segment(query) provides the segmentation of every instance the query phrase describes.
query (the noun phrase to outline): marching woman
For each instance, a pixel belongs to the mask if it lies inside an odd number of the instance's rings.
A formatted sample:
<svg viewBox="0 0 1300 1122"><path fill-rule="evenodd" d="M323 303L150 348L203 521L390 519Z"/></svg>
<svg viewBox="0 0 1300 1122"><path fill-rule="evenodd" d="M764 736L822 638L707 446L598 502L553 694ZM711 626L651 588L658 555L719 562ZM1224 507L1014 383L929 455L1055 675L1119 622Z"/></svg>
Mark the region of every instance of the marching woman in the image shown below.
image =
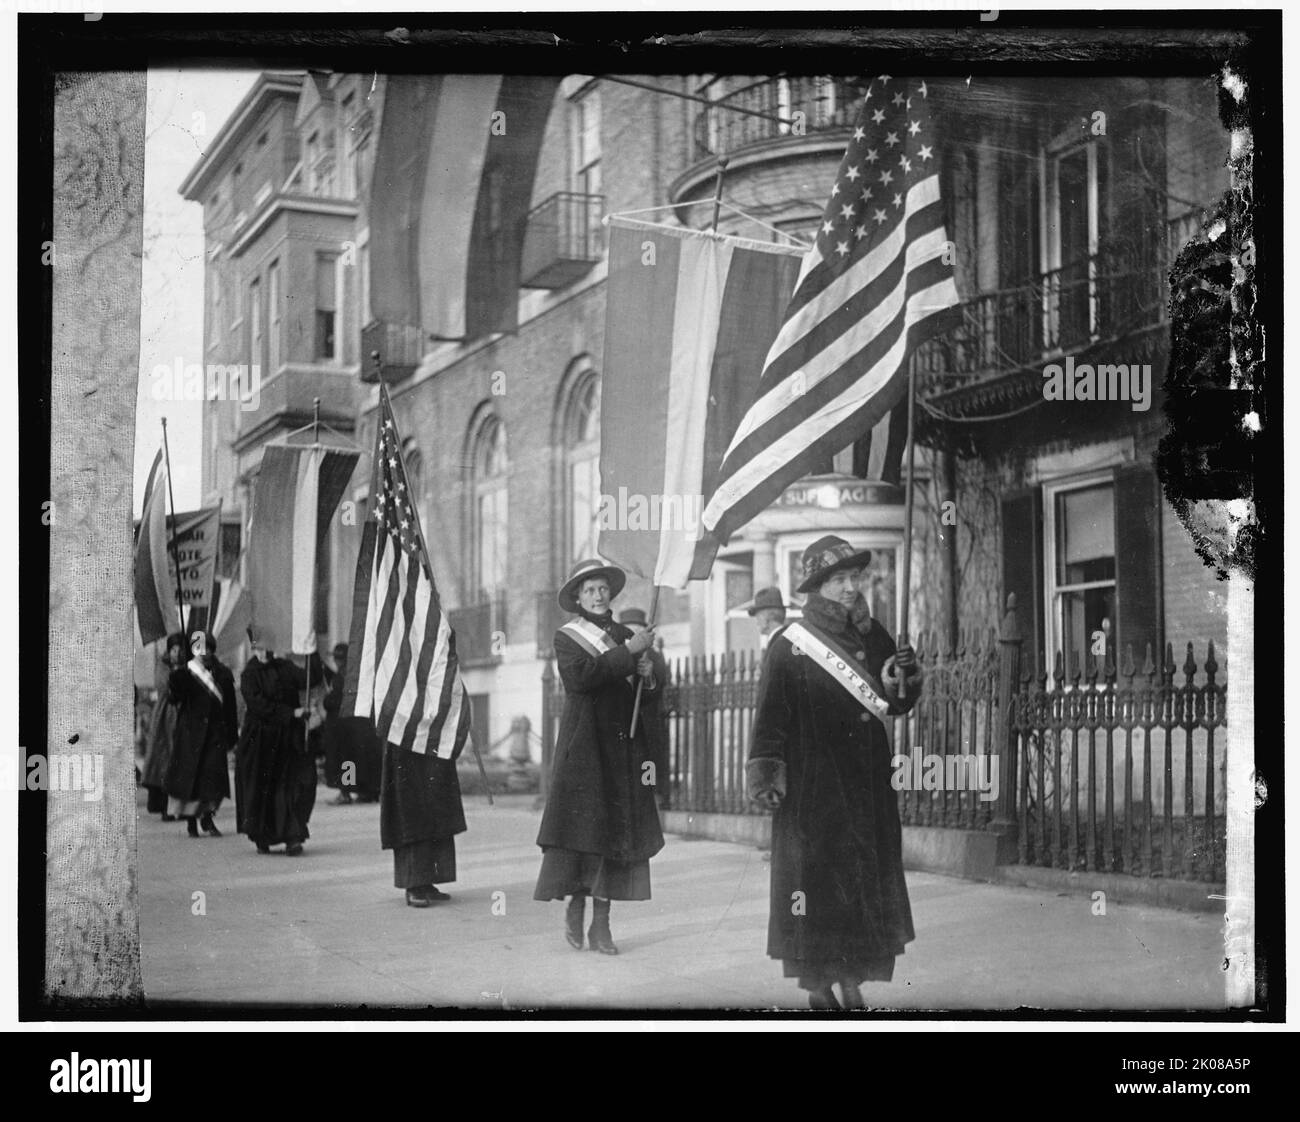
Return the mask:
<svg viewBox="0 0 1300 1122"><path fill-rule="evenodd" d="M290 661L275 657L252 628L248 628L253 655L241 676L241 691L247 707L236 753L238 830L255 843L258 853L267 854L272 846L284 843L287 856L302 855L304 842L309 837L308 822L316 800L316 763L305 741L308 709L301 694L307 683L306 674ZM313 681L321 681L323 668L316 654L309 655Z"/></svg>
<svg viewBox="0 0 1300 1122"><path fill-rule="evenodd" d="M610 900L650 900L649 861L664 845L655 798L656 769L646 729L656 720L660 682L649 654L655 639L653 627L636 633L614 620L610 606L627 581L622 570L598 560L580 561L558 594L560 606L577 617L555 632L554 651L566 698L557 736L549 792L537 842L545 854L534 895L535 900L569 899L565 922L566 941L581 950L586 897L593 898L593 917L586 941L590 950L617 955L610 929ZM638 681L642 682L642 700L635 737L629 737Z"/></svg>
<svg viewBox="0 0 1300 1122"><path fill-rule="evenodd" d="M747 773L750 796L773 812L768 956L783 961L785 974L809 992L809 1004L816 1009L862 1008L861 981L891 981L895 959L915 936L902 864L902 830L891 775L890 739L884 721L913 707L923 684L913 650L897 648L881 623L874 619L858 587L871 554L830 535L805 550L800 593L808 593L802 617L773 638L763 668ZM907 678L906 701L898 701L901 675ZM842 1007L831 987L839 983Z"/></svg>
<svg viewBox="0 0 1300 1122"><path fill-rule="evenodd" d="M167 636L166 655L157 657L155 668L155 685L156 697L147 735L147 750L142 766L141 783L148 791L147 808L148 813L160 813L163 822L174 821L174 816L167 810L166 776L171 760L178 710L178 705L169 690L171 673L184 664L185 634L178 632Z"/></svg>
<svg viewBox="0 0 1300 1122"><path fill-rule="evenodd" d="M215 656L216 645L211 633L195 632L191 642L192 659L172 672L169 679L169 695L178 707L173 748L165 779L169 814L186 820L189 837L199 837L199 823L207 835L221 836L212 818L223 799L229 796L228 752L235 744L237 733L236 699L233 675Z"/></svg>

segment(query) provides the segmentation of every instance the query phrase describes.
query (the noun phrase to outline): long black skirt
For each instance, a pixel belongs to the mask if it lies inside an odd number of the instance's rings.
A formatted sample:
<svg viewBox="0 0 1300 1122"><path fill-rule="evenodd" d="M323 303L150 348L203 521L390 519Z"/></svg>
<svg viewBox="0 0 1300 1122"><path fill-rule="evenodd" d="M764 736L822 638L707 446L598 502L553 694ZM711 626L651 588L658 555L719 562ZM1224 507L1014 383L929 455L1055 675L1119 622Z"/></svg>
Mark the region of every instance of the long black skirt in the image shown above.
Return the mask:
<svg viewBox="0 0 1300 1122"><path fill-rule="evenodd" d="M260 736L241 746L237 754L237 810L238 830L258 845L299 844L309 838L308 822L316 800L317 771L315 761L300 742L296 743L292 730L286 729L282 736Z"/></svg>
<svg viewBox="0 0 1300 1122"><path fill-rule="evenodd" d="M457 876L456 868L455 837L447 837L416 842L394 848L394 886L405 889L454 882Z"/></svg>
<svg viewBox="0 0 1300 1122"><path fill-rule="evenodd" d="M598 898L614 900L647 900L651 898L649 861L622 862L600 856L556 847L544 848L543 862L534 894L534 900L563 899L578 893L586 893Z"/></svg>

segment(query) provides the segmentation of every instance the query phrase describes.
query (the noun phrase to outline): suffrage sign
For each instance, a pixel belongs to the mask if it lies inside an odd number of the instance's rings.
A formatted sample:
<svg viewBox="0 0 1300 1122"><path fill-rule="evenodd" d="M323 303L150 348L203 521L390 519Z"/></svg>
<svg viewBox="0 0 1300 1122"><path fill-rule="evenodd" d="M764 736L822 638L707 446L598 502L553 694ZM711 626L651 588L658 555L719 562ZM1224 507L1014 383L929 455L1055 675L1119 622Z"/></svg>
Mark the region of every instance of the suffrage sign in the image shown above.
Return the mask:
<svg viewBox="0 0 1300 1122"><path fill-rule="evenodd" d="M177 565L179 560L181 593L183 604L190 608L204 608L210 605L220 539L220 505L185 513L167 519L167 557L172 595L175 595ZM173 553L173 528L175 549Z"/></svg>

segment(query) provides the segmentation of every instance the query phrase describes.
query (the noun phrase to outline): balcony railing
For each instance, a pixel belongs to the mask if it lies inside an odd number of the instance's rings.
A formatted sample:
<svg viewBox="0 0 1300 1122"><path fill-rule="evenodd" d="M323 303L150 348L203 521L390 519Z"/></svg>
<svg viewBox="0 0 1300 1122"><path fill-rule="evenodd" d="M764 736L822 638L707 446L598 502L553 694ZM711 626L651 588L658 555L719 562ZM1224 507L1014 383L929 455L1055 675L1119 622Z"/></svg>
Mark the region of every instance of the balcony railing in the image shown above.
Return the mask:
<svg viewBox="0 0 1300 1122"><path fill-rule="evenodd" d="M1044 274L1029 283L981 295L959 306L959 323L919 346L914 359L923 392L945 393L1034 365L1053 355L1082 350L1095 343L1116 339L1164 321L1167 315L1168 273L1173 258L1199 224L1195 216L1184 214L1166 223L1163 237L1158 228L1143 236L1105 245L1095 254Z"/></svg>
<svg viewBox="0 0 1300 1122"><path fill-rule="evenodd" d="M427 349L427 336L419 326L373 320L363 328L361 334L361 377L364 382L377 383L380 368L387 383L398 383L413 374Z"/></svg>
<svg viewBox="0 0 1300 1122"><path fill-rule="evenodd" d="M719 79L702 90L703 96L713 97L713 104L704 107L697 113L694 124L692 157L695 162L730 152L748 145L853 126L861 101L863 90L855 83L828 77L763 78L731 90L722 90L721 83L736 79Z"/></svg>
<svg viewBox="0 0 1300 1122"><path fill-rule="evenodd" d="M604 250L604 229L601 224L604 196L562 192L551 196L532 210L526 217L522 252L520 282L523 287L555 290L565 287L581 278L600 260Z"/></svg>
<svg viewBox="0 0 1300 1122"><path fill-rule="evenodd" d="M456 636L456 649L461 665L468 668L496 665L502 661L505 633L506 607L504 594L485 598L480 603L448 612L448 621Z"/></svg>

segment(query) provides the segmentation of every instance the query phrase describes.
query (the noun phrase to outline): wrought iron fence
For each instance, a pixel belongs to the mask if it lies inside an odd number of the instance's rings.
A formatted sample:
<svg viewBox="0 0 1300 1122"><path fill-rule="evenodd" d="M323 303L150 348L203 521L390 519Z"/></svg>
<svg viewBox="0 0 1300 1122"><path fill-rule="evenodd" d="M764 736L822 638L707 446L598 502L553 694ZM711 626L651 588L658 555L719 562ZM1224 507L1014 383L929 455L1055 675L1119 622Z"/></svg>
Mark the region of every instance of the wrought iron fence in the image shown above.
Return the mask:
<svg viewBox="0 0 1300 1122"><path fill-rule="evenodd" d="M1190 642L1178 685L1170 646L1159 673L1150 661L1138 672L1128 652L1118 671L1109 657L1067 672L1059 656L1053 674L1022 672L1013 600L1001 630L966 633L951 647L929 632L918 637L915 649L926 675L922 696L909 714L889 721L901 818L908 825L1007 833L1021 864L1223 882L1225 863L1223 748L1217 731L1226 727L1226 690L1210 643L1200 684ZM762 814L746 797L745 771L762 663L752 652L675 660L658 711L669 746L669 774L660 781L665 807L699 813ZM543 678L543 766L547 766L566 694L549 660Z"/></svg>
<svg viewBox="0 0 1300 1122"><path fill-rule="evenodd" d="M1226 726L1226 683L1220 680L1212 641L1199 668L1190 642L1181 668L1176 666L1171 643L1158 669L1149 646L1141 669L1135 667L1131 647L1118 669L1112 658L1064 661L1058 653L1052 673L1024 674L1014 700L1012 733L1024 764L1017 781L1019 862L1072 870L1111 872L1221 882L1225 872L1225 792L1220 776L1224 756L1215 735ZM1200 668L1205 680L1195 681Z"/></svg>

